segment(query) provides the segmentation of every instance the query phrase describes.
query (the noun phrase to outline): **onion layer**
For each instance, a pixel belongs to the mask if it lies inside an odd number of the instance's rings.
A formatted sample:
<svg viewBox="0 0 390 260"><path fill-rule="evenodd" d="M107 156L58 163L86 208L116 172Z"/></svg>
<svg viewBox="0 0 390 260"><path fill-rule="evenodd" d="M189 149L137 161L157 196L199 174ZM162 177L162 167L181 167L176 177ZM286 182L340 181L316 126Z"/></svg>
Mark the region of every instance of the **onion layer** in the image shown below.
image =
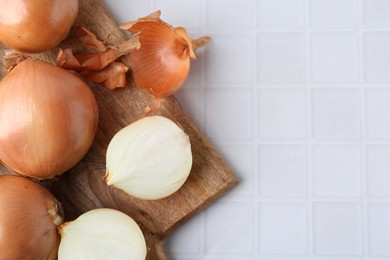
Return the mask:
<svg viewBox="0 0 390 260"><path fill-rule="evenodd" d="M51 178L64 172L72 167L81 160L91 146L97 129L98 119L98 110L95 98L91 90L80 78L65 70L45 62L30 59L22 62L13 69L0 83L0 160L11 169L20 174L39 179Z"/></svg>
<svg viewBox="0 0 390 260"><path fill-rule="evenodd" d="M72 25L73 25L78 14L78 0L53 0L49 1L45 0L0 0L0 8L1 12L0 19L0 41L9 48L24 52L39 52L48 50L56 46L59 42L65 38Z"/></svg>
<svg viewBox="0 0 390 260"><path fill-rule="evenodd" d="M22 177L10 175L0 176L0 259L38 259L43 260L52 259L56 259L60 238L57 232L57 226L61 224L62 220L60 204L51 193L39 184L29 179Z"/></svg>

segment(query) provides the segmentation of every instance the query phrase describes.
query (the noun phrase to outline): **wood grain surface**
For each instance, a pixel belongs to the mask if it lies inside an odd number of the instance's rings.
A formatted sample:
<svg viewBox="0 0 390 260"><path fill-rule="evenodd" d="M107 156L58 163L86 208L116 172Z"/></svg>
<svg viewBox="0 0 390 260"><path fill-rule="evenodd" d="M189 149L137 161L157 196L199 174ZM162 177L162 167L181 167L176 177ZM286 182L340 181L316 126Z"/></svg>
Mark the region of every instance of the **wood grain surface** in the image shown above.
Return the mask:
<svg viewBox="0 0 390 260"><path fill-rule="evenodd" d="M168 198L152 201L144 201L133 198L114 188L107 186L103 180L105 173L105 153L109 142L116 132L125 126L144 116L143 108L150 104L151 98L147 93L135 87L129 73L127 86L123 89L109 90L99 85L88 82L96 97L99 108L99 128L93 145L84 159L73 168L56 179L44 183L64 206L65 220L72 220L90 209L106 207L117 209L128 214L137 221L144 233L147 241L149 259L168 259L163 248L163 242L168 235L192 216L214 201L235 185L238 180L216 149L199 129L173 96L163 101L161 109L157 114L170 118L180 126L189 136L191 141L193 154L193 168L187 181L180 190ZM110 35L108 42L114 44L121 43L127 39L99 0L80 0L80 12L76 25L82 25L94 33L101 39L105 39ZM83 45L70 33L68 38L58 46L62 48L71 47L77 52L83 50ZM59 48L55 48L50 52L34 55L38 58L53 63ZM3 166L0 170L3 174L11 172ZM6 75L2 71L2 76Z"/></svg>

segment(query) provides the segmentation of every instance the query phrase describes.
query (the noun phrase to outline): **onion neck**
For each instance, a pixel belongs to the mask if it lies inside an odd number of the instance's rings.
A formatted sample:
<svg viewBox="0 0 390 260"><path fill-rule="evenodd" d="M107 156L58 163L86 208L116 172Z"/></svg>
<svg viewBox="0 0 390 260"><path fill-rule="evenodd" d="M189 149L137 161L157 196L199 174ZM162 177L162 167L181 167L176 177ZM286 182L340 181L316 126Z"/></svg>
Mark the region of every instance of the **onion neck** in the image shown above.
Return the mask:
<svg viewBox="0 0 390 260"><path fill-rule="evenodd" d="M204 36L200 37L196 39L192 40L192 47L194 51L200 47L204 46L212 39L208 36Z"/></svg>
<svg viewBox="0 0 390 260"><path fill-rule="evenodd" d="M61 204L59 201L55 201L54 204L53 202L49 208L48 212L52 220L52 221L57 227L62 224L64 220L63 217L63 209Z"/></svg>

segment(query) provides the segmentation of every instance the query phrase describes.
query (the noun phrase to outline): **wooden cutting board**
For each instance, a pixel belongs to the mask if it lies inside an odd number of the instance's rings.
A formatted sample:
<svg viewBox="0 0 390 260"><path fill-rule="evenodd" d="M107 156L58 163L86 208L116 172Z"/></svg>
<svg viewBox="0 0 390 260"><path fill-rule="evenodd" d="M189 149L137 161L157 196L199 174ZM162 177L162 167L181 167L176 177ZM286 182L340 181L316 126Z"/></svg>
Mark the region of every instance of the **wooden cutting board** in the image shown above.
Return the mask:
<svg viewBox="0 0 390 260"><path fill-rule="evenodd" d="M157 114L170 118L183 128L190 137L193 154L193 166L190 176L185 184L178 192L167 198L154 201L145 201L136 199L106 185L102 178L105 174L105 153L109 142L117 131L143 116L143 108L150 104L151 98L147 93L133 86L130 74L125 89L109 90L99 85L89 82L89 85L94 92L99 106L99 127L95 141L89 152L82 161L73 168L56 179L45 184L63 205L66 220L72 220L90 209L106 207L117 209L128 214L137 221L144 233L147 241L149 259L168 259L163 248L163 242L168 235L190 218L222 195L237 183L237 179L223 159L210 142L198 128L176 99L172 97L163 102L161 110ZM99 0L80 0L80 12L76 25L82 25L94 33L101 39L106 39L109 34L109 43L117 44L126 40L125 36L115 23ZM66 40L60 44L61 48L71 47L75 50L80 50L84 48L80 42L70 34ZM58 49L54 49L53 51L37 55L42 60L54 62ZM4 174L10 172L3 166L0 173Z"/></svg>

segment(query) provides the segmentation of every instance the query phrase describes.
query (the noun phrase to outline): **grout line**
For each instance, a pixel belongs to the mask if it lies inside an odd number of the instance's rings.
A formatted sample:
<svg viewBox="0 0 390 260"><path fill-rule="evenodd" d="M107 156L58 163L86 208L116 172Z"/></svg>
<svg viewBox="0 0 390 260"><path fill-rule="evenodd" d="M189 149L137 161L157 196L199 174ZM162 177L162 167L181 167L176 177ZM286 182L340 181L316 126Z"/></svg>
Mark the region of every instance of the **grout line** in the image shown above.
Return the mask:
<svg viewBox="0 0 390 260"><path fill-rule="evenodd" d="M208 52L208 48L205 48L204 53L204 59L202 59L202 68L200 80L200 84L201 86L199 91L200 99L199 103L200 109L200 124L202 129L206 134L205 117L205 90L207 85L206 74L206 61ZM201 231L199 233L200 239L198 247L198 252L202 259L207 255L206 252L206 236L207 232L206 227L206 218L205 220L206 211L203 211L199 217L199 227ZM203 33L206 27L205 22L206 18L205 17L206 15L205 0L200 2L200 32Z"/></svg>
<svg viewBox="0 0 390 260"><path fill-rule="evenodd" d="M360 138L347 137L349 138L316 138L311 140L310 143L312 145L330 145L328 146L337 145L352 145L356 144L369 145L377 145L390 146L390 139L376 139L360 141ZM292 138L288 139L274 138L268 138L257 142L260 145L305 145L307 141L303 138ZM234 143L239 141L243 142L248 141L243 139L224 139L225 142L229 142Z"/></svg>
<svg viewBox="0 0 390 260"><path fill-rule="evenodd" d="M204 257L206 254L206 241L205 243L206 237L206 230L205 217L206 211L203 211L199 216L199 224L198 224L201 231L200 234L200 239L198 247L198 254L199 254Z"/></svg>
<svg viewBox="0 0 390 260"><path fill-rule="evenodd" d="M257 146L266 145L276 145L280 146L295 145L306 145L318 146L325 145L329 146L342 145L361 145L364 147L368 145L390 146L390 139L376 139L360 141L360 138L316 138L309 141L304 138L288 138L284 139L280 138L266 138L256 141L255 137L239 138L220 138L214 137L214 143L221 143L229 145L244 144L253 144Z"/></svg>
<svg viewBox="0 0 390 260"><path fill-rule="evenodd" d="M371 145L390 146L390 139L386 138L380 139L373 139L367 140L367 138L363 138L366 140L361 141L360 138L346 137L348 138L315 138L310 140L306 140L309 138L263 138L261 139L253 137L241 138L220 138L214 137L215 143L221 143L230 145L241 144L247 144L266 145L277 145L281 146L285 145L303 145L310 144L314 146L329 145L329 146L338 145L357 145L361 144L362 146Z"/></svg>
<svg viewBox="0 0 390 260"><path fill-rule="evenodd" d="M306 253L308 258L310 258L314 255L313 222L313 205L312 201L313 195L313 189L312 182L313 184L312 167L312 103L311 76L311 47L310 18L310 0L305 1L304 19L305 37L306 73L306 89L307 87L306 96L306 141L306 152L307 156L306 169L306 212L306 225L307 229L306 248Z"/></svg>
<svg viewBox="0 0 390 260"><path fill-rule="evenodd" d="M364 82L360 83L359 81L328 81L324 82L318 81L311 81L310 84L313 89L351 89L356 88L357 85L361 85L370 89L389 89L389 82L368 82L370 83ZM286 89L284 90L293 89L303 89L307 84L304 82L298 83L278 82L264 81L260 81L258 85L259 89ZM215 88L229 87L230 88L240 89L244 87L241 86L237 87L237 83L235 86L228 84L224 84L214 83ZM244 85L246 84L241 84Z"/></svg>
<svg viewBox="0 0 390 260"><path fill-rule="evenodd" d="M360 166L361 188L361 218L362 252L364 256L369 257L369 241L368 234L369 230L368 223L368 214L367 191L367 187L366 164L365 158L366 158L365 146L366 142L366 107L365 96L366 96L364 84L365 80L364 53L364 11L363 0L359 0L358 2L359 34L359 55L358 53L359 61L359 66L358 70L360 82L360 112L360 133L361 137L360 152Z"/></svg>
<svg viewBox="0 0 390 260"><path fill-rule="evenodd" d="M258 103L258 97L259 93L258 88L258 62L257 64L258 56L258 35L256 31L257 25L257 15L256 15L258 8L258 1L252 0L252 24L255 29L253 29L252 34L253 50L254 52L252 60L252 65L253 69L252 73L252 114L252 118L255 118L252 121L252 135L253 139L252 150L252 155L253 161L252 166L252 170L254 174L253 189L253 205L254 209L252 219L253 226L252 233L252 258L259 257L261 253L260 251L259 224L260 209L259 204L259 171L258 160L259 156L258 152L259 134L258 136L259 131L258 126L259 128Z"/></svg>
<svg viewBox="0 0 390 260"><path fill-rule="evenodd" d="M200 123L202 128L204 132L206 132L205 119L205 93L207 84L206 75L206 61L208 52L208 48L205 48L204 53L204 58L202 61L202 68L200 82L201 86L199 96L200 94ZM203 0L200 4L200 29L201 33L204 33L206 25L205 26L206 14L205 1Z"/></svg>
<svg viewBox="0 0 390 260"><path fill-rule="evenodd" d="M360 203L361 207L360 211L361 213L361 220L360 232L361 236L362 256L368 256L369 249L368 248L368 239L367 232L368 234L367 217L367 208L366 191L365 166L365 145L364 147L366 133L365 124L366 119L365 116L365 90L363 84L365 79L364 60L364 43L363 22L363 4L362 0L358 0L358 19L359 23L358 40L358 71L360 87L360 107L358 113L359 113L360 135L360 176L361 186L360 184L361 192L361 199Z"/></svg>
<svg viewBox="0 0 390 260"><path fill-rule="evenodd" d="M355 88L357 83L360 83L357 81L321 81L311 80L310 83L315 89L322 89L320 88L329 89L340 89L338 88L348 89ZM298 83L292 83L280 81L281 82L264 81L260 82L261 86L260 87L265 89L268 88L289 89L297 89L302 88L306 85L305 82ZM374 83L380 87L387 87L388 89L388 83Z"/></svg>
<svg viewBox="0 0 390 260"><path fill-rule="evenodd" d="M257 200L259 203L270 202L274 202L281 203L279 202L294 203L302 203L306 202L315 203L320 202L339 203L357 203L362 201L362 198L359 196L354 196L356 197L350 196L351 197L346 196L340 197L342 196L316 196L316 198L308 199L304 197L285 195L287 196L275 196L271 197L271 196L267 197L265 196ZM390 203L390 197L376 197L371 199L367 200L367 203ZM230 199L229 202L251 202L250 198L243 198L241 199Z"/></svg>
<svg viewBox="0 0 390 260"><path fill-rule="evenodd" d="M267 28L263 28L257 29L257 33L269 33L271 34L276 33L274 34L281 33L303 33L307 31L307 32L316 33L333 33L356 32L360 31L367 32L390 32L390 28L364 28L360 27L352 28L354 27L347 28L349 27L345 27L341 28L297 28L287 29ZM249 29L246 29L242 30L230 30L225 32L228 32L232 33L236 33L243 32L241 33L249 32ZM216 32L225 33L222 28L216 28L218 29L213 29L212 32Z"/></svg>

